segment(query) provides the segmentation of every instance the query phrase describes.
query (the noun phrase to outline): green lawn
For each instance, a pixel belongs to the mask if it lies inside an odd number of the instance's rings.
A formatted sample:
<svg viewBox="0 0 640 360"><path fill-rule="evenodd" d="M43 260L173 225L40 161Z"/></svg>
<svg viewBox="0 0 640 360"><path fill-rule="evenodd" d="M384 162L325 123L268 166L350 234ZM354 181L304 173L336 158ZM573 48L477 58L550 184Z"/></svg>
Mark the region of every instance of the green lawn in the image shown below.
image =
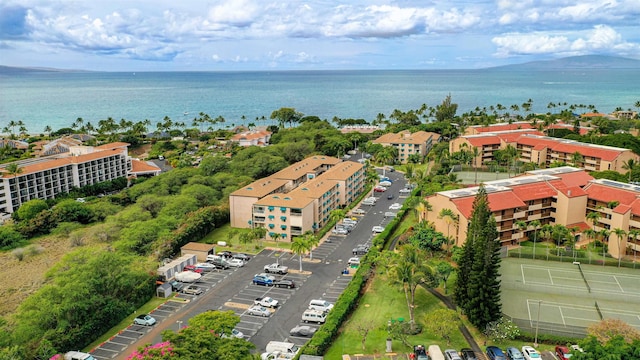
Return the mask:
<svg viewBox="0 0 640 360"><path fill-rule="evenodd" d="M343 354L381 354L385 353L386 338L388 337L387 326L389 322L398 320L409 321L409 315L405 298L401 285L390 281L385 274L377 274L361 299L357 309L343 327L341 335L334 341L333 345L324 356L329 359L338 359ZM439 344L443 349L451 347L459 349L468 346L460 333L454 333L450 345L443 339L424 332L414 336L409 336L409 342L413 344ZM417 295L415 315L417 323L423 323L422 317L427 312L444 307L437 298L431 295L425 290L420 288ZM393 340L393 351L400 353L409 353L411 349L402 344L399 340ZM367 336L364 350L362 346L362 337L358 329L365 327L371 328Z"/></svg>

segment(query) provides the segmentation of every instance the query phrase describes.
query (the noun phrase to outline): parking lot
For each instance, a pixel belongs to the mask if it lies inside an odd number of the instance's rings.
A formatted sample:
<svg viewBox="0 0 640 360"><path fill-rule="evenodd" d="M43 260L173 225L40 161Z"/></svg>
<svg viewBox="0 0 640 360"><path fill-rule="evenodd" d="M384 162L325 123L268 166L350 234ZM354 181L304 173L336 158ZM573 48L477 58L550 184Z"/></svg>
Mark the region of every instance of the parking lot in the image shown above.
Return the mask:
<svg viewBox="0 0 640 360"><path fill-rule="evenodd" d="M373 206L361 206L365 213L357 216L358 222L347 235L330 235L312 252L312 258L306 257L302 263L302 272L299 271L299 260L297 255L275 250L264 250L255 256L242 268L206 273L198 284L205 291L199 295L181 294L177 297L190 300L177 306L167 302L168 307L154 311L152 316L157 317L158 323L151 332L148 327L138 334L129 334L128 339L114 339L109 341L94 352L97 359L123 359L139 346L162 341L160 332L165 329L177 330L181 326L185 326L190 318L200 313L210 310L230 310L235 312L241 319L235 328L243 333L243 337L256 345L257 352L262 353L269 341L290 341L302 346L309 338L288 335L291 329L299 325L309 325L316 328L320 325L303 323L301 316L312 299L323 299L334 303L346 287L351 278L350 274L343 274L354 247L359 244L371 245L375 235L372 231L373 226L386 226L392 219L386 212L398 212L388 208L392 203L402 203L407 196L399 194L405 183L402 174L386 172L393 182L386 192L374 194L379 199ZM295 289L267 287L252 284L253 274L263 273L263 266L277 261L288 267L290 271L287 275L275 277L294 280L296 285ZM253 304L253 300L263 296L270 296L279 301L281 305L268 318L246 314L247 309ZM389 192L394 194L393 200L386 199Z"/></svg>

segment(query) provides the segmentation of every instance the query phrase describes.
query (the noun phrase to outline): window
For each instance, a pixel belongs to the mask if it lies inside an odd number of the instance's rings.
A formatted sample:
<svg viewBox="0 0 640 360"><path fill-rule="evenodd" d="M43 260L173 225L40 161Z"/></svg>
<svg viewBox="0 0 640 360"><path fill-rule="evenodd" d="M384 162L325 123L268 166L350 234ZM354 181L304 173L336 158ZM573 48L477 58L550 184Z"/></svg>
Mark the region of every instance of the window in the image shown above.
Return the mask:
<svg viewBox="0 0 640 360"><path fill-rule="evenodd" d="M282 216L279 218L283 221L286 221L287 217L286 219L286 216Z"/></svg>
<svg viewBox="0 0 640 360"><path fill-rule="evenodd" d="M275 207L273 206L269 206L268 209L269 211L273 211Z"/></svg>
<svg viewBox="0 0 640 360"><path fill-rule="evenodd" d="M287 226L288 225L281 225L281 229L284 230L286 230Z"/></svg>

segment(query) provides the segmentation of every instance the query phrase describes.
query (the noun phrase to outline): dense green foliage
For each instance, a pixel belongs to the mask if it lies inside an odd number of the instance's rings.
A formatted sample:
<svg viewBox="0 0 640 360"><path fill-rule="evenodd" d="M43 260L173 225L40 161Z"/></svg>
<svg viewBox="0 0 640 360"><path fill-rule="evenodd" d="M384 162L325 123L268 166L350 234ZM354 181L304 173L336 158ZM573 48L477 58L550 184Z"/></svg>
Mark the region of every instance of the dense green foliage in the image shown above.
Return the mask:
<svg viewBox="0 0 640 360"><path fill-rule="evenodd" d="M408 242L419 248L419 249L431 252L440 251L442 250L442 245L445 244L445 238L443 234L428 226L421 226L416 228L416 231L409 237Z"/></svg>
<svg viewBox="0 0 640 360"><path fill-rule="evenodd" d="M580 342L580 344L585 353L573 352L572 359L579 360L615 360L640 359L640 340L635 340L632 342L626 342L623 336L617 335L604 344L600 343L596 337L590 336Z"/></svg>
<svg viewBox="0 0 640 360"><path fill-rule="evenodd" d="M146 270L142 259L117 253L89 248L83 248L68 254L53 268L47 273L48 283L21 304L15 316L16 323L11 332L11 340L14 345L19 345L26 349L28 359L33 357L47 341L54 349L77 349L86 346L96 335L106 331L147 301L153 293L155 285L153 279Z"/></svg>
<svg viewBox="0 0 640 360"><path fill-rule="evenodd" d="M483 329L490 323L500 318L501 313L499 271L500 265L500 259L499 254L500 246L496 224L490 209L486 189L481 185L473 202L472 213L465 243L457 272L457 282L455 290L455 299L458 304L468 316L471 323L479 329Z"/></svg>

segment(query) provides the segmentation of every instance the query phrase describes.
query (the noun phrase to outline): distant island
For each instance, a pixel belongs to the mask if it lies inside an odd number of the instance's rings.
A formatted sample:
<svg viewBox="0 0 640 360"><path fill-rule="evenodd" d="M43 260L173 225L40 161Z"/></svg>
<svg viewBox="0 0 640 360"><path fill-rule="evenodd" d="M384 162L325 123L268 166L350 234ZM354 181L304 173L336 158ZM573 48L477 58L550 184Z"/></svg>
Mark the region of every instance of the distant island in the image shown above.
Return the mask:
<svg viewBox="0 0 640 360"><path fill-rule="evenodd" d="M586 55L580 56L567 57L558 59L541 61L535 61L518 64L507 65L496 67L488 68L494 70L549 70L574 69L640 69L640 60L618 57L599 55Z"/></svg>
<svg viewBox="0 0 640 360"><path fill-rule="evenodd" d="M600 55L586 55L569 57L550 60L534 61L530 62L477 69L478 70L503 70L507 71L522 70L529 70L534 71L538 70L589 69L640 69L640 60L619 57ZM93 72L86 70L49 68L45 67L13 67L0 65L0 75L18 75L28 73L57 72Z"/></svg>

